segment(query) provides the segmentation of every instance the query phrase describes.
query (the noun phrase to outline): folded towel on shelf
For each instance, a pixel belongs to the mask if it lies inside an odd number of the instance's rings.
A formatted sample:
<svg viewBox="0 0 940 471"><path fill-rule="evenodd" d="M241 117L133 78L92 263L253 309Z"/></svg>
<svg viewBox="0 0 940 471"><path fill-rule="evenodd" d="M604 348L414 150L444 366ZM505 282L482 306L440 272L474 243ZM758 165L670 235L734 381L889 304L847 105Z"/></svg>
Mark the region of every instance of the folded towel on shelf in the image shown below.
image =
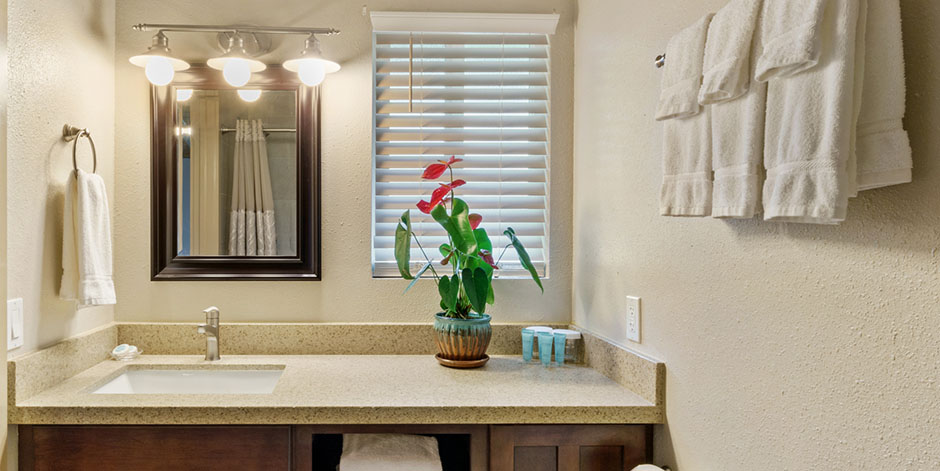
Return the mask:
<svg viewBox="0 0 940 471"><path fill-rule="evenodd" d="M89 306L115 304L116 298L112 278L112 252L109 208L104 180L95 174L76 169L69 177L66 189L63 231L62 277L60 291L60 298L77 301L80 308Z"/></svg>
<svg viewBox="0 0 940 471"><path fill-rule="evenodd" d="M790 17L794 22L791 31L819 30L818 41L802 35L792 39L806 40L805 44L818 44L817 66L801 73L770 81L768 85L764 159L767 175L763 190L764 220L828 224L837 224L845 219L848 199L853 190L849 172L855 123L852 118L855 112L856 35L859 21L859 0L828 0L820 25L813 27L796 24L806 18L795 13ZM781 19L766 16L780 0L766 0L762 25L762 37L765 42L763 56L780 54L773 47Z"/></svg>
<svg viewBox="0 0 940 471"><path fill-rule="evenodd" d="M767 81L773 78L792 76L814 67L820 62L821 50L821 29L828 0L765 0L761 16L763 43L763 52L757 62L756 75L759 81Z"/></svg>
<svg viewBox="0 0 940 471"><path fill-rule="evenodd" d="M700 87L707 29L713 15L708 15L676 35L669 43L666 54L668 58L662 81L662 92L657 120L664 121L663 170L663 180L660 198L660 213L665 216L707 216L711 213L712 185L710 115L709 109L698 104L698 91Z"/></svg>
<svg viewBox="0 0 940 471"><path fill-rule="evenodd" d="M905 113L905 82L903 46L899 0L868 0L867 25L865 29L865 49L864 82L857 133L856 151L858 158L858 190L865 190L912 182L912 154L908 134L903 128L903 120Z"/></svg>
<svg viewBox="0 0 940 471"><path fill-rule="evenodd" d="M762 2L758 0L735 0L724 7L715 16L709 28L704 62L706 67L703 84L699 97L701 102L713 103L711 107L712 164L714 172L712 216L718 218L751 218L760 212L761 179L763 160L764 119L766 100L766 84L753 79L756 60L760 50L760 35L756 34ZM710 69L709 64L725 64Z"/></svg>
<svg viewBox="0 0 940 471"><path fill-rule="evenodd" d="M343 434L343 441L342 452L338 471L442 471L442 465L437 440L433 437L403 434Z"/></svg>
<svg viewBox="0 0 940 471"><path fill-rule="evenodd" d="M703 79L699 94L699 102L704 105L725 102L739 97L745 94L750 86L752 74L751 61L752 42L763 0L733 0L713 16L708 31L704 59Z"/></svg>

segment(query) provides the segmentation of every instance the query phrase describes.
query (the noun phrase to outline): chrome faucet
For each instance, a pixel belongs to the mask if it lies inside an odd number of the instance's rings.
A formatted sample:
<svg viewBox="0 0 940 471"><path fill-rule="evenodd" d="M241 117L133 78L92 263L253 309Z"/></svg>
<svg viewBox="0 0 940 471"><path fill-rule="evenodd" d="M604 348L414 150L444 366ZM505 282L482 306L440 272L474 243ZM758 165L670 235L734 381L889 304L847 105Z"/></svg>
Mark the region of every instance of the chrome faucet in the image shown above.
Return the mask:
<svg viewBox="0 0 940 471"><path fill-rule="evenodd" d="M217 307L211 306L203 311L206 316L206 323L198 326L197 332L206 336L206 351L205 360L210 361L215 361L220 360L219 347L219 316L220 312Z"/></svg>

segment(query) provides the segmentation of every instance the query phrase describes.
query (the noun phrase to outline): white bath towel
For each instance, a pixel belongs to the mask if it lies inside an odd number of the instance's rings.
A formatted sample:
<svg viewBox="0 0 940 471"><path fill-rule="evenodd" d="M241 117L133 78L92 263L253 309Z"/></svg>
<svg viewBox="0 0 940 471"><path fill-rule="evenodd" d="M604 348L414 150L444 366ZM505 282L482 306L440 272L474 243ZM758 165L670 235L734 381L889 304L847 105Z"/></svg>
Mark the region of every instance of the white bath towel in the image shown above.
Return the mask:
<svg viewBox="0 0 940 471"><path fill-rule="evenodd" d="M699 97L701 102L715 103L711 106L711 124L714 179L713 190L712 216L719 218L751 218L760 212L761 181L763 162L764 119L766 100L766 84L753 79L756 61L760 51L760 35L756 33L762 0L734 0L717 13L709 28L705 57L706 68L703 85ZM723 64L708 69L710 64Z"/></svg>
<svg viewBox="0 0 940 471"><path fill-rule="evenodd" d="M912 177L912 153L907 132L903 128L903 118L905 114L905 83L902 35L899 0L868 0L867 26L865 30L865 56L864 79L860 115L857 129L858 189L864 190L911 182Z"/></svg>
<svg viewBox="0 0 940 471"><path fill-rule="evenodd" d="M76 170L69 176L66 190L63 229L62 277L60 291L60 298L77 301L79 308L89 306L115 304L116 298L112 278L112 257L110 219L108 201L104 182L100 176Z"/></svg>
<svg viewBox="0 0 940 471"><path fill-rule="evenodd" d="M820 59L822 46L821 39L821 30L826 6L832 1L822 0L765 0L761 16L763 43L763 52L757 63L756 72L758 80L767 81L773 78L792 76L816 66Z"/></svg>
<svg viewBox="0 0 940 471"><path fill-rule="evenodd" d="M820 26L799 24L806 16L796 8L790 17L793 24L788 30L799 33L790 39L818 45L817 66L801 73L770 81L768 89L765 135L765 164L767 175L763 190L764 219L768 220L828 224L836 224L844 220L848 201L852 188L848 173L852 149L856 57L856 36L859 14L859 0L827 0ZM779 63L781 52L779 38L774 36L784 19L767 17L777 3L791 0L765 0L763 28L764 49L760 64ZM819 39L815 40L802 33L819 30ZM793 2L805 7L805 2Z"/></svg>
<svg viewBox="0 0 940 471"><path fill-rule="evenodd" d="M432 437L400 434L344 434L341 460L337 471L442 471L442 464L436 439Z"/></svg>
<svg viewBox="0 0 940 471"><path fill-rule="evenodd" d="M703 80L699 95L699 103L705 105L730 101L745 94L750 86L752 74L751 61L752 42L763 0L733 0L714 15L708 30L704 59Z"/></svg>
<svg viewBox="0 0 940 471"><path fill-rule="evenodd" d="M711 213L712 185L710 115L709 109L698 104L698 91L700 87L707 27L713 15L708 15L676 35L667 46L667 62L662 81L662 91L657 119L664 121L663 170L663 180L660 198L660 213L665 216L706 216Z"/></svg>

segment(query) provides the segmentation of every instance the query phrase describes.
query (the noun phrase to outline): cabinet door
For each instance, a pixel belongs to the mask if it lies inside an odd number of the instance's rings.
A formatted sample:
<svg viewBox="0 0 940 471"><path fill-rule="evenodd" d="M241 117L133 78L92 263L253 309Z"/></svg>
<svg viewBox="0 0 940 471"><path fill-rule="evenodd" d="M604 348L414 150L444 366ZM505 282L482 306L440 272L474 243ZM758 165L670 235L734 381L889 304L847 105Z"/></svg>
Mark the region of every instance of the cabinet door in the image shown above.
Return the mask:
<svg viewBox="0 0 940 471"><path fill-rule="evenodd" d="M290 426L42 426L20 426L19 470L80 471L146 471L151 470L170 471L174 470L227 471L235 470L288 471L290 464Z"/></svg>
<svg viewBox="0 0 940 471"><path fill-rule="evenodd" d="M637 465L648 462L650 426L644 425L509 425L491 427L490 444L491 471L599 471L630 470Z"/></svg>

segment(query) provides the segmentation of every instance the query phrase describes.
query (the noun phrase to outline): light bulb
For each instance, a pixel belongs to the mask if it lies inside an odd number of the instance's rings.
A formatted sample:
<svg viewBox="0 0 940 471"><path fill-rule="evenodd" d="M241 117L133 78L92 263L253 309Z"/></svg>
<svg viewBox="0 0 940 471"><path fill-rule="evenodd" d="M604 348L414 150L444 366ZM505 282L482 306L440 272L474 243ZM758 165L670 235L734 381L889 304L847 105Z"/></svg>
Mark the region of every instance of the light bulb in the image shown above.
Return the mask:
<svg viewBox="0 0 940 471"><path fill-rule="evenodd" d="M243 101L248 102L254 102L258 100L262 94L262 90L258 89L238 89L237 92L239 96Z"/></svg>
<svg viewBox="0 0 940 471"><path fill-rule="evenodd" d="M326 74L324 66L319 60L314 59L301 60L297 71L300 79L306 86L316 86L323 82Z"/></svg>
<svg viewBox="0 0 940 471"><path fill-rule="evenodd" d="M193 96L194 90L192 89L177 89L176 94L177 102L184 102L189 100Z"/></svg>
<svg viewBox="0 0 940 471"><path fill-rule="evenodd" d="M251 74L250 65L246 60L237 58L229 58L226 62L223 68L223 76L227 83L235 87L240 87L244 85L250 80Z"/></svg>
<svg viewBox="0 0 940 471"><path fill-rule="evenodd" d="M157 56L152 56L147 61L145 68L145 74L148 80L153 84L159 86L163 86L168 84L172 81L175 72L170 60L165 57Z"/></svg>

